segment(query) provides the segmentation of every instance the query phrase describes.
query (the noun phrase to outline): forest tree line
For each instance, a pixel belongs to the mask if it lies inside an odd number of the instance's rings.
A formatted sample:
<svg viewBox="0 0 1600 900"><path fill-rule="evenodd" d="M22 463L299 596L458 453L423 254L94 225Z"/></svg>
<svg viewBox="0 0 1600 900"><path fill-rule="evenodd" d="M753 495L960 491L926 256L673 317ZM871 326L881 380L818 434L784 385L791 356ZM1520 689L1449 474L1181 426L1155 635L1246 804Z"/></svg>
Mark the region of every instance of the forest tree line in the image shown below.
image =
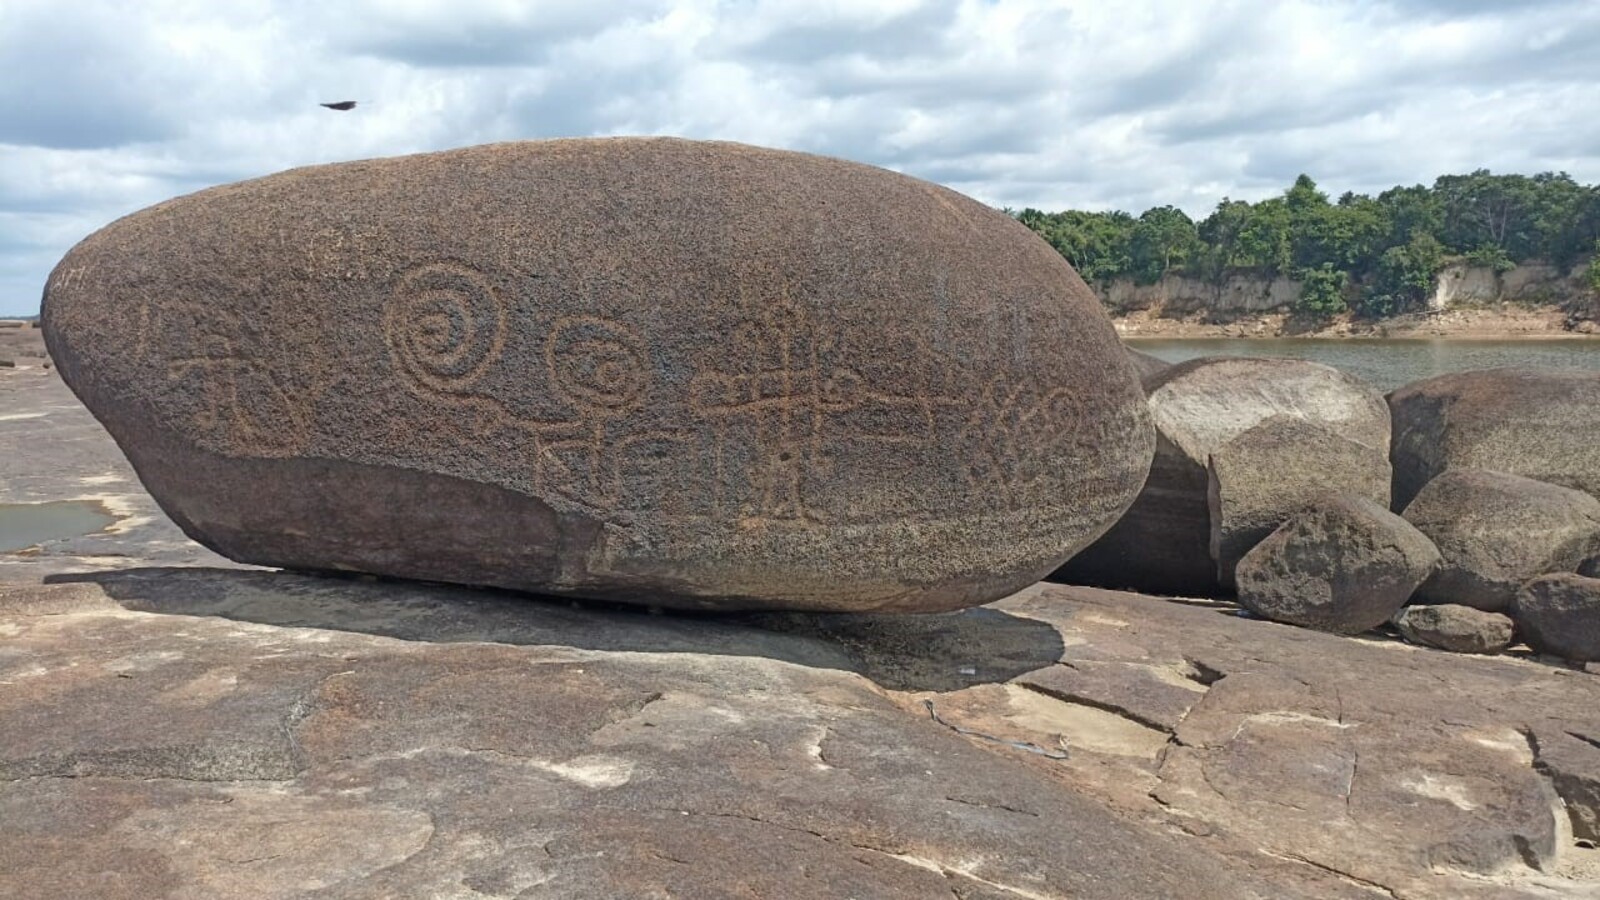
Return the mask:
<svg viewBox="0 0 1600 900"><path fill-rule="evenodd" d="M1419 306L1433 290L1438 272L1454 258L1504 271L1522 263L1541 261L1566 271L1586 261L1589 284L1600 292L1600 185L1582 185L1566 174L1496 175L1481 169L1470 174L1441 176L1430 186L1395 187L1372 196L1347 192L1334 201L1303 173L1282 195L1255 203L1223 199L1209 216L1197 222L1175 206L1161 206L1142 213L1022 210L1014 216L1049 242L1093 285L1125 277L1146 285L1172 273L1218 283L1235 274L1282 275L1302 282L1298 312L1330 316L1350 309L1367 318L1393 315Z"/></svg>

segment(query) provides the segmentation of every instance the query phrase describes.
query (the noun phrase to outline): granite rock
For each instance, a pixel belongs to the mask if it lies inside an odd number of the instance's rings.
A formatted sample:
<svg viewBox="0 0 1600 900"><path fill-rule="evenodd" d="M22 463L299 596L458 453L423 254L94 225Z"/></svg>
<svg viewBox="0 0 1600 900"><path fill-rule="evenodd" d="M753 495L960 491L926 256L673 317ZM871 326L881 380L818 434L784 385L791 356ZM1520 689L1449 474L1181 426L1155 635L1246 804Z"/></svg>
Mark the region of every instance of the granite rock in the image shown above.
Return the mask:
<svg viewBox="0 0 1600 900"><path fill-rule="evenodd" d="M1191 596L1214 595L1223 591L1210 550L1211 522L1207 496L1207 463L1211 455L1233 439L1271 417L1286 416L1322 426L1346 440L1387 455L1390 422L1382 396L1355 377L1320 364L1290 359L1206 357L1177 364L1144 383L1157 432L1156 449L1148 478L1133 505L1106 535L1077 555L1051 578L1056 581Z"/></svg>
<svg viewBox="0 0 1600 900"><path fill-rule="evenodd" d="M1600 579L1570 573L1545 575L1528 581L1517 591L1511 613L1523 637L1535 650L1579 662L1600 661Z"/></svg>
<svg viewBox="0 0 1600 900"><path fill-rule="evenodd" d="M1444 564L1418 591L1419 602L1464 605L1488 611L1502 611L1509 606L1519 587L1527 580L1548 573L1573 572L1600 547L1600 501L1583 492L1506 473L1460 468L1448 470L1431 481L1406 507L1403 517L1429 537L1442 553Z"/></svg>
<svg viewBox="0 0 1600 900"><path fill-rule="evenodd" d="M194 539L237 561L305 570L347 570L683 607L927 611L981 604L1031 583L1108 529L1139 490L1151 456L1151 429L1133 366L1094 296L1058 254L1012 218L941 187L862 164L739 145L666 139L596 139L517 143L299 169L174 199L120 220L81 242L58 265L45 288L43 331L64 378L116 439L166 513Z"/></svg>
<svg viewBox="0 0 1600 900"><path fill-rule="evenodd" d="M1581 490L1600 497L1600 410L1600 372L1501 368L1441 375L1403 387L1388 396L1393 419L1394 508L1403 508L1436 476L1450 468L1473 468L1500 471Z"/></svg>
<svg viewBox="0 0 1600 900"><path fill-rule="evenodd" d="M1210 454L1207 466L1210 549L1222 587L1235 589L1234 569L1245 554L1291 516L1327 493L1346 493L1368 498L1387 508L1389 504L1390 475L1387 455L1380 449L1343 438L1322 425L1291 416L1273 416L1234 438Z"/></svg>
<svg viewBox="0 0 1600 900"><path fill-rule="evenodd" d="M1367 497L1334 494L1320 499L1291 517L1244 556L1237 568L1238 598L1244 606L1269 619L1337 633L1352 634L1368 631L1388 620L1439 565L1441 555L1421 532Z"/></svg>
<svg viewBox="0 0 1600 900"><path fill-rule="evenodd" d="M1402 635L1410 642L1461 653L1496 654L1506 649L1513 639L1514 623L1508 616L1455 604L1409 605L1394 616L1393 622Z"/></svg>

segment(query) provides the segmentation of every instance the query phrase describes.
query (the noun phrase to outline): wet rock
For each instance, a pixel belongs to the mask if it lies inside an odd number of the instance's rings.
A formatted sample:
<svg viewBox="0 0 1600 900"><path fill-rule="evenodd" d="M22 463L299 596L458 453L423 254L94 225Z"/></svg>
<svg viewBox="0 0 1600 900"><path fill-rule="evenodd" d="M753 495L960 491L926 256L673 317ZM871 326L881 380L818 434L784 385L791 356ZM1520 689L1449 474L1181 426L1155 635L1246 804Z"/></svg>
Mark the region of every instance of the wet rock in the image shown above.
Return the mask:
<svg viewBox="0 0 1600 900"><path fill-rule="evenodd" d="M1418 591L1419 602L1464 605L1487 611L1506 610L1521 583L1545 573L1572 572L1600 546L1600 500L1575 490L1509 474L1472 469L1450 469L1430 482L1404 510L1404 518L1429 537L1442 553L1444 564Z"/></svg>
<svg viewBox="0 0 1600 900"><path fill-rule="evenodd" d="M927 611L981 604L1031 583L1110 527L1135 494L1149 464L1152 431L1133 367L1094 296L1057 253L1011 218L938 186L848 162L737 145L660 138L527 142L302 169L185 196L124 218L76 246L52 273L44 300L45 336L66 380L114 436L167 513L193 538L238 561L309 570L349 570L685 607Z"/></svg>
<svg viewBox="0 0 1600 900"><path fill-rule="evenodd" d="M1497 654L1503 651L1511 642L1514 629L1512 620L1504 615L1455 604L1436 604L1407 606L1394 616L1393 622L1402 635L1411 642L1459 653Z"/></svg>
<svg viewBox="0 0 1600 900"><path fill-rule="evenodd" d="M1600 661L1600 580L1572 573L1546 575L1529 580L1516 594L1511 614L1525 640L1537 651L1580 662Z"/></svg>
<svg viewBox="0 0 1600 900"><path fill-rule="evenodd" d="M1221 590L1210 548L1211 523L1207 498L1207 460L1222 446L1267 419L1282 415L1321 425L1348 441L1387 455L1390 418L1381 396L1359 379L1324 365L1289 359L1207 357L1176 364L1145 384L1157 433L1156 453L1147 481L1130 509L1104 537L1084 550L1051 577L1057 581L1183 595L1211 595Z"/></svg>
<svg viewBox="0 0 1600 900"><path fill-rule="evenodd" d="M1241 604L1266 618L1337 633L1354 634L1369 630L1388 620L1439 565L1441 555L1419 530L1366 497L1338 495L1325 497L1290 518L1242 558L1237 568L1238 594Z"/></svg>
<svg viewBox="0 0 1600 900"><path fill-rule="evenodd" d="M1324 495L1342 492L1371 499L1387 509L1389 504L1390 476L1387 454L1380 449L1343 438L1322 426L1293 416L1274 416L1233 438L1210 455L1207 467L1211 557L1215 560L1218 580L1225 589L1235 588L1234 569L1245 554L1291 516Z"/></svg>
<svg viewBox="0 0 1600 900"><path fill-rule="evenodd" d="M1398 510L1410 502L1432 478L1449 468L1473 468L1501 471L1600 495L1600 421L1600 372L1501 368L1441 375L1400 388L1388 397L1393 417L1394 502Z"/></svg>

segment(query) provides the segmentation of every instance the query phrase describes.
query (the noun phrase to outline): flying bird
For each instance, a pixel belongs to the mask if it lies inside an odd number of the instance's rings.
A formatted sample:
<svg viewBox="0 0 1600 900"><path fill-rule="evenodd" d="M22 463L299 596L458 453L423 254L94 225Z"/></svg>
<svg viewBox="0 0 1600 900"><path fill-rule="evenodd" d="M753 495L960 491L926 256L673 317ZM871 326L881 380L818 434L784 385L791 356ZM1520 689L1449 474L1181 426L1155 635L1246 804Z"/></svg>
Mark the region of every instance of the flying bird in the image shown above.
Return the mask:
<svg viewBox="0 0 1600 900"><path fill-rule="evenodd" d="M320 103L319 105L332 110L343 111L348 111L352 109L357 105L357 101L351 100L326 103Z"/></svg>

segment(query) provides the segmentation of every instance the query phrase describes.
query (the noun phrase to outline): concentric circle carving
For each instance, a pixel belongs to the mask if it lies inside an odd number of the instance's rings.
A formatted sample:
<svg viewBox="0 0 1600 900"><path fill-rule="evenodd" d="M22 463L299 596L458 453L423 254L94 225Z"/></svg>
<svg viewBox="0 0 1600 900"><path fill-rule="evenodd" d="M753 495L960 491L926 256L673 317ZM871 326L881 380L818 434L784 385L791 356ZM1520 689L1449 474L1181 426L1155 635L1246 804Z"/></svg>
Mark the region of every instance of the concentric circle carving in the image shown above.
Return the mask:
<svg viewBox="0 0 1600 900"><path fill-rule="evenodd" d="M593 317L568 317L556 322L546 342L545 357L550 377L557 392L578 407L597 413L616 413L631 408L641 400L651 377L649 358L641 338L618 323Z"/></svg>
<svg viewBox="0 0 1600 900"><path fill-rule="evenodd" d="M482 274L456 263L433 263L406 272L392 296L385 312L385 335L391 354L401 371L417 385L440 393L461 393L470 387L500 354L506 335L506 311L502 302Z"/></svg>

